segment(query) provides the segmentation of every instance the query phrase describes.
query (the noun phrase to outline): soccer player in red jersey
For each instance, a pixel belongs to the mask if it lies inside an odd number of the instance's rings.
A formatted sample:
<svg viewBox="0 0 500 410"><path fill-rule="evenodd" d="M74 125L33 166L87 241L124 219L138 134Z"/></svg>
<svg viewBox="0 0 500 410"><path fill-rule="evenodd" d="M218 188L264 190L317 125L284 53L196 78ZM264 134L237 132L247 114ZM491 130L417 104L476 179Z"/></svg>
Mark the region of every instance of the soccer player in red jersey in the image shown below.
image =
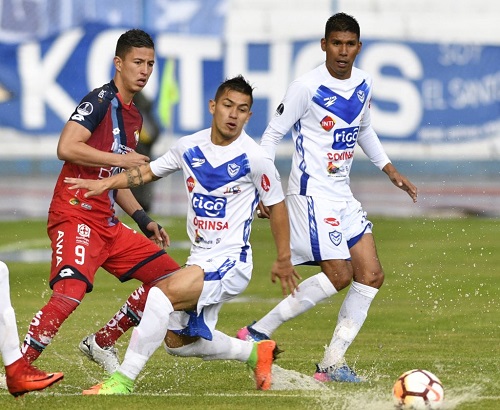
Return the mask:
<svg viewBox="0 0 500 410"><path fill-rule="evenodd" d="M15 397L20 396L31 391L42 390L63 379L63 373L46 373L27 363L19 350L19 339L14 309L11 304L10 295L9 272L7 265L0 260L0 349L6 372L6 384L9 391Z"/></svg>
<svg viewBox="0 0 500 410"><path fill-rule="evenodd" d="M139 323L149 288L156 282L177 270L179 266L163 249L171 243L166 231L149 217L128 189L111 191L92 198L84 198L84 190L70 191L63 182L66 177L100 179L149 162L149 158L135 152L143 121L142 116L133 102L134 95L143 89L152 73L155 60L154 43L150 35L141 30L133 29L122 34L117 42L114 60L115 72L113 80L86 95L72 114L61 133L57 149L58 158L65 161L56 184L48 215L47 233L51 241L52 257L49 285L53 292L48 302L33 318L22 347L24 358L30 363L37 359L54 337L62 324L81 302L85 294L92 291L95 273L101 267L122 282L135 278L144 284L133 292L123 306L109 322L96 333L85 338L80 344L80 350L111 372L119 365L113 345L122 334ZM146 236L132 230L117 219L114 208L116 202L134 220Z"/></svg>

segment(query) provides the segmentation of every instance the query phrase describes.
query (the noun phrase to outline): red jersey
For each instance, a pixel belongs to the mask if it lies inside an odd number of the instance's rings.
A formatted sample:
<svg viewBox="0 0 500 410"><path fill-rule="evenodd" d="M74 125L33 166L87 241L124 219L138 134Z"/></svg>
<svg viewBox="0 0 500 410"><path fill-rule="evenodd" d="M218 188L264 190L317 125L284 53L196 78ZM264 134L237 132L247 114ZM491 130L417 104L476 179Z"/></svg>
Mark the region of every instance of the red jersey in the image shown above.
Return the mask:
<svg viewBox="0 0 500 410"><path fill-rule="evenodd" d="M142 116L133 102L128 106L122 103L115 84L111 82L92 91L83 98L71 116L69 120L77 122L89 130L92 134L87 143L94 148L102 151L121 154L125 154L136 149L142 125ZM91 218L112 225L116 224L114 207L116 190L105 192L99 196L84 198L85 190L70 191L64 181L64 177L71 177L89 179L99 179L108 177L122 171L117 167L91 167L65 162L58 178L49 210L49 212L68 213L74 216L80 215L84 218Z"/></svg>

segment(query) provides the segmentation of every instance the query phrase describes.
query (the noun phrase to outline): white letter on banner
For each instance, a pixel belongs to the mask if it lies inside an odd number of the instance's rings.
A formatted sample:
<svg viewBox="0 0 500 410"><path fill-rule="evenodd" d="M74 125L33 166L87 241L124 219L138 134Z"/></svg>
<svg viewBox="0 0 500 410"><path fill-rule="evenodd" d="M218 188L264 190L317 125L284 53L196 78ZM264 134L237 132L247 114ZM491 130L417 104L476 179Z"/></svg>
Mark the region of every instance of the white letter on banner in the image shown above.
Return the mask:
<svg viewBox="0 0 500 410"><path fill-rule="evenodd" d="M64 121L66 121L77 103L58 85L56 81L59 74L84 34L83 29L75 29L59 36L42 58L40 43L28 43L18 47L18 56L21 86L21 116L24 127L31 129L43 128L46 124L45 109L45 103Z"/></svg>
<svg viewBox="0 0 500 410"><path fill-rule="evenodd" d="M210 60L219 60L222 56L222 49L221 40L218 38L191 36L179 36L168 34L161 34L156 41L155 48L157 55L163 58L175 58L179 60L179 88L181 96L179 102L179 127L182 129L198 129L203 127L204 113L208 103L205 99L203 93L204 88L203 79L203 61ZM215 83L222 81L224 79L216 79Z"/></svg>
<svg viewBox="0 0 500 410"><path fill-rule="evenodd" d="M239 39L231 38L227 40L227 47L225 59L225 71L227 75L233 75L233 73L240 73L252 83L255 87L253 94L254 98L267 98L269 102L268 116L273 115L282 98L291 79L292 71L291 63L292 49L292 44L288 41L279 40L272 42L263 42L269 45L269 70L265 71L249 70L248 53L249 44L258 42L243 38Z"/></svg>
<svg viewBox="0 0 500 410"><path fill-rule="evenodd" d="M374 82L374 90L372 96L374 100L378 99L395 103L399 108L394 112L385 112L377 108L376 103L372 101L372 119L374 127L381 135L394 138L403 138L414 133L421 122L423 114L423 104L418 88L410 81L422 79L423 73L423 68L420 60L410 47L403 44L383 43L376 43L362 50L359 57L360 61L360 68L372 75ZM383 67L396 67L400 71L403 78L386 76L382 74Z"/></svg>

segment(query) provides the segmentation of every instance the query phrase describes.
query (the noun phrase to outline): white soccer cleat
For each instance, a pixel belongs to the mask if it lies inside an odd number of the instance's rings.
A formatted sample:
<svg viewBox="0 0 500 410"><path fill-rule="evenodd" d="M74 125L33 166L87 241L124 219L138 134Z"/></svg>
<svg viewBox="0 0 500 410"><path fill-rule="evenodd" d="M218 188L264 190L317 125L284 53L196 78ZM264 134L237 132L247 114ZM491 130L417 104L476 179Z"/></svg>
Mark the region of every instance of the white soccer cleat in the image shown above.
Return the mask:
<svg viewBox="0 0 500 410"><path fill-rule="evenodd" d="M79 346L80 351L84 354L91 360L95 362L104 368L107 373L112 374L119 368L120 364L117 354L117 350L113 347L102 348L96 343L95 338L95 334L91 334L83 339L80 343Z"/></svg>

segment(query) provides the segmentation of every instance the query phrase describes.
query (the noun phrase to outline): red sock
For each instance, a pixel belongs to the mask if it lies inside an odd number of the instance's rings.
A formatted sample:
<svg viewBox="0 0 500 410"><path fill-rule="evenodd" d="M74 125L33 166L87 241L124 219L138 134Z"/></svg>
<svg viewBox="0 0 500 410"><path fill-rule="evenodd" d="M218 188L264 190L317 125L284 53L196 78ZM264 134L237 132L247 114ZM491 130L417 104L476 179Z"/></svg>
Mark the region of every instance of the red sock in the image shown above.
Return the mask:
<svg viewBox="0 0 500 410"><path fill-rule="evenodd" d="M150 285L142 285L130 295L126 302L108 323L95 334L95 341L101 348L113 346L120 337L128 330L132 327L136 326L140 323L143 313L148 293L151 287Z"/></svg>
<svg viewBox="0 0 500 410"><path fill-rule="evenodd" d="M21 350L25 359L30 364L36 360L57 333L61 325L79 304L76 300L70 299L59 294L54 293L48 302L35 316L30 323L29 330L26 336Z"/></svg>

